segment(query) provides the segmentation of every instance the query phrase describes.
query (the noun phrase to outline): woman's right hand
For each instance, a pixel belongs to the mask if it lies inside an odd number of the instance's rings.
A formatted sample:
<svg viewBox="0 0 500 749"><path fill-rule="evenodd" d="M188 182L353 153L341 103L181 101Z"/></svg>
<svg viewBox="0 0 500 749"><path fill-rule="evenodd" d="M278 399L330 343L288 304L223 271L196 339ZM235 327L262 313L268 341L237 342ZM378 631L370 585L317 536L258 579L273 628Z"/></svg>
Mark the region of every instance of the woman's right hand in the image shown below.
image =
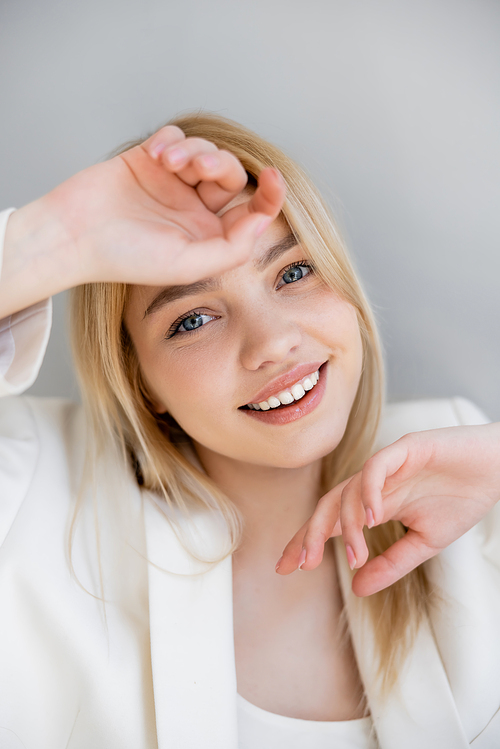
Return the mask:
<svg viewBox="0 0 500 749"><path fill-rule="evenodd" d="M236 157L201 138L187 138L177 126L165 126L141 145L75 175L38 200L17 211L9 218L5 240L3 268L0 279L0 318L24 308L67 288L86 282L109 281L151 285L173 285L190 283L223 272L244 262L252 251L256 239L280 212L285 194L284 181L273 168L264 169L259 178L258 187L253 196L218 216L219 212L246 187L246 172Z"/></svg>

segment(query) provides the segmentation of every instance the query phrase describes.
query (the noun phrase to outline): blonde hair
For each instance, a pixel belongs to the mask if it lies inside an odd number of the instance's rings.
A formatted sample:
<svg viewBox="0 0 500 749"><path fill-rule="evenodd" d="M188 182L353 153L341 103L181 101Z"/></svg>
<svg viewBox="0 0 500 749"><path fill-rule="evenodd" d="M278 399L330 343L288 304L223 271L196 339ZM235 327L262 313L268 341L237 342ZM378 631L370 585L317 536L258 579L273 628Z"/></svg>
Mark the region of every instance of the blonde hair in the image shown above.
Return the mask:
<svg viewBox="0 0 500 749"><path fill-rule="evenodd" d="M222 513L228 528L229 545L219 557L224 558L239 546L242 528L241 519L235 507L203 472L192 465L172 438L174 426L154 413L133 344L123 322L128 293L127 285L116 283L91 283L75 288L72 298L72 339L83 399L95 437L94 446L111 441L120 448L123 461L132 455L140 482L145 488L160 494L169 506L189 516L194 508L216 508ZM326 491L360 469L372 452L383 403L383 369L380 345L374 318L335 224L318 191L302 170L280 150L241 125L216 115L196 112L177 118L168 123L179 126L187 136L204 138L238 156L253 185L264 166L274 166L281 172L288 187L282 215L297 239L307 250L317 272L326 284L356 308L363 343L364 357L361 379L343 438L335 450L323 459L322 490ZM398 671L426 609L429 594L425 572L420 567L397 583L362 602L373 621L383 690L387 691L396 683ZM392 521L366 532L367 543L372 557L384 550L406 531L400 523ZM138 142L127 143L127 148L138 146Z"/></svg>

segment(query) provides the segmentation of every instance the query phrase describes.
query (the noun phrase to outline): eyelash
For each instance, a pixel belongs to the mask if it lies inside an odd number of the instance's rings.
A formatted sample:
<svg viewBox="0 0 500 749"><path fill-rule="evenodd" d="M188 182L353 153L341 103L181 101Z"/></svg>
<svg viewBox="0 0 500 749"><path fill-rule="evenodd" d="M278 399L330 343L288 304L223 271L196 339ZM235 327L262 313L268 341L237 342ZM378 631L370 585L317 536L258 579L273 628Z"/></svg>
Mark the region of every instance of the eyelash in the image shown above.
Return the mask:
<svg viewBox="0 0 500 749"><path fill-rule="evenodd" d="M185 320L195 315L201 315L200 310L196 309L183 314L173 322L164 338L168 339L172 338L177 332L179 328ZM180 335L195 331L180 331ZM215 317L214 315L210 315L211 317Z"/></svg>
<svg viewBox="0 0 500 749"><path fill-rule="evenodd" d="M165 337L167 339L172 338L177 332L183 321L196 314L200 315L201 314L199 309L195 309L183 314L174 321L170 327ZM283 277L286 272L296 267L304 267L308 268L309 272L306 277L311 273L314 273L314 266L312 262L304 259L305 260L296 261L283 268L280 272L280 277ZM180 335L193 332L195 331L180 331ZM283 285L292 285L284 283ZM298 283L296 281L292 283ZM281 289L282 287L276 287ZM303 279L298 279L299 281Z"/></svg>

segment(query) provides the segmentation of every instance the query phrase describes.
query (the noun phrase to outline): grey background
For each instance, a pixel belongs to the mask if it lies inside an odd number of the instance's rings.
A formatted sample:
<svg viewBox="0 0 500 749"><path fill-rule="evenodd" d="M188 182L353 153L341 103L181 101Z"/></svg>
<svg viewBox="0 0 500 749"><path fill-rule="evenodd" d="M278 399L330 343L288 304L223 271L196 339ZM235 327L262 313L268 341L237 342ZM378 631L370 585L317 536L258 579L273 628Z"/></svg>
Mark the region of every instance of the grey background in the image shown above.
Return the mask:
<svg viewBox="0 0 500 749"><path fill-rule="evenodd" d="M204 107L240 121L282 147L308 169L334 208L378 317L387 351L390 398L462 395L478 403L492 418L500 419L500 250L500 3L486 0L246 0L117 1L3 0L0 6L0 207L19 206L39 196L75 172L99 160L123 141L149 133L177 112ZM55 299L55 322L49 352L32 393L76 396L65 332L65 295Z"/></svg>

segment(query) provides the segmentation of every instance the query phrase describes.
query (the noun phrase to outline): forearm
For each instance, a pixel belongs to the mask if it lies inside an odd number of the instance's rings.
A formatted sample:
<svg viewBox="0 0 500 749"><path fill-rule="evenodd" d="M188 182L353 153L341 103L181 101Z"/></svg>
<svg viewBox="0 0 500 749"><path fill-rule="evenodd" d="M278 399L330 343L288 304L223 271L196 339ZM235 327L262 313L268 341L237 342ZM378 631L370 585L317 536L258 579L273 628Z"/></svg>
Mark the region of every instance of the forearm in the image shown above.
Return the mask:
<svg viewBox="0 0 500 749"><path fill-rule="evenodd" d="M237 158L201 139L187 139L179 128L167 125L144 143L117 157L79 172L46 195L12 214L7 224L3 266L0 272L0 319L12 314L61 291L86 282L115 282L156 286L189 283L224 272L244 262L253 250L256 239L279 214L285 197L285 184L276 170L265 168L259 176L257 188L248 201L241 202L219 217L218 212L235 198L246 185L246 173ZM184 156L180 164L170 163L168 155L181 142ZM208 165L199 159L209 154L211 159ZM163 144L163 150L158 153L158 144ZM196 187L192 188L193 174Z"/></svg>
<svg viewBox="0 0 500 749"><path fill-rule="evenodd" d="M0 271L0 319L5 317L79 283L77 262L75 264L75 254L71 249L71 242L62 225L47 209L44 199L40 199L14 212L8 219L3 250L3 262Z"/></svg>

